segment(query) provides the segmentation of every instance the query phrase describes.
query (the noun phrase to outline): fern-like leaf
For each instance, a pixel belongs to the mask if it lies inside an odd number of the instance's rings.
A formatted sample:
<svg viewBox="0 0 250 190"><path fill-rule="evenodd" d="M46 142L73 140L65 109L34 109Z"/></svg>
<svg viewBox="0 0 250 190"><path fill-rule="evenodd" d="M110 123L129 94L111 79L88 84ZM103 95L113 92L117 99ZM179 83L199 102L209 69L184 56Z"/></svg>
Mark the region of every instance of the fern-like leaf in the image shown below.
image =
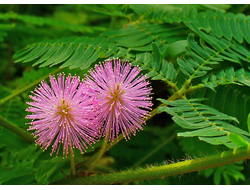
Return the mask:
<svg viewBox="0 0 250 190"><path fill-rule="evenodd" d="M244 38L249 44L250 42L250 29L249 25L250 23L250 19L243 14L241 13L234 15L236 14L230 13L226 13L226 14L219 10L217 11L207 10L209 11L199 13L198 17L196 21L198 25L199 25L201 29L207 32L211 32L219 38L224 37L228 40L232 40L232 38L233 38L240 43L242 43Z"/></svg>
<svg viewBox="0 0 250 190"><path fill-rule="evenodd" d="M220 85L215 88L216 92L213 91L207 88L200 91L199 96L201 98L206 98L206 99L203 103L216 109L222 112L235 117L239 120L240 124L239 124L235 122L234 125L246 131L248 131L247 122L247 118L250 111L249 103L250 99L249 98L250 94L248 86L236 85L231 84L229 85ZM193 98L191 94L189 98Z"/></svg>
<svg viewBox="0 0 250 190"><path fill-rule="evenodd" d="M169 25L159 24L149 24L146 22L144 22L137 25L131 24L129 24L125 27L121 29L117 30L109 30L101 34L103 36L108 37L108 40L116 43L120 46L127 48L129 48L129 50L142 51L152 51L152 42L155 42L160 48L162 50L166 48L166 44L170 44L179 40L185 40L185 36L179 35L183 33L183 28Z"/></svg>
<svg viewBox="0 0 250 190"><path fill-rule="evenodd" d="M3 156L3 160L1 165L0 176L0 184L11 184L12 181L21 177L27 178L24 180L19 184L26 184L34 180L35 177L34 174L35 171L33 167L34 162L42 151L40 151L36 152L37 147L33 145L13 153L9 154L6 152ZM13 184L17 184L19 183L15 183Z"/></svg>
<svg viewBox="0 0 250 190"><path fill-rule="evenodd" d="M194 35L192 34L189 35L187 40L188 42L188 46L186 49L186 55L184 56L184 60L178 58L177 61L179 65L181 70L187 77L191 79L202 76L206 75L208 71L213 69L214 65L219 64L219 62L227 60L242 65L242 61L250 62L249 56L250 52L238 43L234 42L230 42L224 39L217 39L216 37L210 36L201 32L200 32L202 37L215 48L213 49L203 44L202 43L200 47L194 40Z"/></svg>
<svg viewBox="0 0 250 190"><path fill-rule="evenodd" d="M237 182L239 179L244 181L245 179L245 177L240 171L244 169L245 168L241 165L244 163L240 162L237 162L239 163L224 165L226 166L215 167L217 168L212 168L200 171L200 174L206 175L204 176L208 178L212 175L213 175L213 180L215 185L216 185L222 184L222 179L224 179L224 184L229 185L231 184L231 178L234 178Z"/></svg>
<svg viewBox="0 0 250 190"><path fill-rule="evenodd" d="M49 42L45 42L35 43L28 46L14 55L14 58L22 57L18 59L17 58L16 62L29 62L35 60L37 61L32 65L40 65L40 67L51 66L57 65L61 63L60 68L68 67L72 68L79 68L83 69L87 68L101 56L107 57L117 51L118 49L114 43L108 41L103 37L92 38L90 37L71 37L65 39L53 40Z"/></svg>
<svg viewBox="0 0 250 190"><path fill-rule="evenodd" d="M13 57L18 59L14 62L26 62L35 61L34 65L40 65L40 67L51 66L62 64L60 68L68 67L71 69L80 67L82 69L88 68L89 66L99 58L108 58L112 56L120 57L135 62L141 60L142 52L152 52L153 48L152 43L154 43L158 46L164 57L166 53L166 48L172 43L186 38L178 34L183 32L182 28L178 27L167 27L164 25L145 23L138 24L138 26L132 24L127 27L117 30L109 30L97 38L85 37L74 37L31 44L25 48L16 53ZM154 64L159 68L162 66ZM150 58L152 56L146 56L146 58Z"/></svg>
<svg viewBox="0 0 250 190"><path fill-rule="evenodd" d="M197 103L205 99L182 99L171 102L162 99L158 99L169 106L164 106L159 109L159 112L166 112L173 116L173 120L179 125L185 129L188 129L189 131L178 133L178 136L188 137L192 137L196 136L200 139L214 145L224 144L226 146L230 148L234 148L238 146L231 142L228 134L233 133L238 135L242 137L246 141L250 144L250 139L248 138L250 135L249 133L245 131L240 129L229 123L231 121L239 122L235 117L229 116L225 114L220 112L213 108L200 103Z"/></svg>
<svg viewBox="0 0 250 190"><path fill-rule="evenodd" d="M175 78L176 78L177 72L174 67L172 63L168 63L167 61L163 60L163 56L159 48L156 43L152 43L153 55L147 52L145 53L137 53L136 56L135 60L131 62L133 66L134 65L140 65L140 67L142 70L146 70L148 71L147 76L151 78L153 80L162 80L171 85Z"/></svg>
<svg viewBox="0 0 250 190"><path fill-rule="evenodd" d="M211 73L210 74L205 76L202 78L202 82L204 85L204 86L209 88L213 90L213 91L217 91L215 89L218 85L235 84L250 86L250 73L249 71L242 68L239 69L235 71L234 69L235 68L231 66L225 69L215 72Z"/></svg>
<svg viewBox="0 0 250 190"><path fill-rule="evenodd" d="M145 17L149 20L162 21L168 23L178 22L176 23L184 22L187 26L196 31L190 24L191 22L198 26L198 30L202 30L208 33L212 33L219 38L224 37L228 40L231 41L233 38L240 43L242 43L244 38L250 44L250 26L249 28L250 21L249 17L241 13L236 14L230 13L224 13L223 9L215 8L214 11L210 9L205 12L199 12L199 14L195 8L196 7L186 6L182 9L173 11L171 10L167 10L149 9L153 11L145 12Z"/></svg>

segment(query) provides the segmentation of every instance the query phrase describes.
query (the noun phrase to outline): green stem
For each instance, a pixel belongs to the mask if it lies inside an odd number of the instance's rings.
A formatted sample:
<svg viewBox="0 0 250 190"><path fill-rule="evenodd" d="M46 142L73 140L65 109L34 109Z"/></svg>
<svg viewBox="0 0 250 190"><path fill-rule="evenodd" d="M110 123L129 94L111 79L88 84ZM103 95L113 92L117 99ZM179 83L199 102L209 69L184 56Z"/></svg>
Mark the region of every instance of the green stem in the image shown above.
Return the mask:
<svg viewBox="0 0 250 190"><path fill-rule="evenodd" d="M59 72L62 69L57 69L52 72L51 73L44 76L30 84L21 89L14 92L8 96L0 100L0 107L9 101L13 98L24 92L40 83L43 80L49 77L50 74L52 75Z"/></svg>
<svg viewBox="0 0 250 190"><path fill-rule="evenodd" d="M8 129L13 132L22 137L27 141L33 143L34 143L34 139L33 138L28 132L23 129L19 127L13 123L9 121L0 115L0 125Z"/></svg>
<svg viewBox="0 0 250 190"><path fill-rule="evenodd" d="M70 159L71 171L72 176L75 176L76 174L75 164L73 152L72 148L69 147L69 155Z"/></svg>
<svg viewBox="0 0 250 190"><path fill-rule="evenodd" d="M201 158L197 158L192 160L187 160L182 162L178 162L173 164L165 165L154 167L142 168L135 170L128 170L120 172L103 175L92 176L88 177L71 179L70 181L65 180L58 183L63 184L96 184L94 185L101 184L113 184L129 182L134 181L147 180L151 180L157 178L162 178L170 176L179 175L211 168L229 164L234 163L245 160L250 158L250 145L244 147L236 148L236 149L205 157Z"/></svg>
<svg viewBox="0 0 250 190"><path fill-rule="evenodd" d="M110 134L110 130L111 126L109 126L108 133L105 137L105 139L101 149L96 155L97 156L93 155L96 156L92 158L93 160L94 161L90 164L89 168L86 173L86 176L96 167L104 153L107 151L107 146Z"/></svg>
<svg viewBox="0 0 250 190"><path fill-rule="evenodd" d="M107 144L108 140L105 139L105 140L100 151L96 154L96 156L92 158L93 162L90 164L89 168L86 173L86 177L89 173L91 173L94 168L96 167L100 160L102 156L106 151Z"/></svg>
<svg viewBox="0 0 250 190"><path fill-rule="evenodd" d="M187 94L192 92L198 89L206 87L203 85L205 84L199 84L195 86L191 86L186 90L185 94Z"/></svg>

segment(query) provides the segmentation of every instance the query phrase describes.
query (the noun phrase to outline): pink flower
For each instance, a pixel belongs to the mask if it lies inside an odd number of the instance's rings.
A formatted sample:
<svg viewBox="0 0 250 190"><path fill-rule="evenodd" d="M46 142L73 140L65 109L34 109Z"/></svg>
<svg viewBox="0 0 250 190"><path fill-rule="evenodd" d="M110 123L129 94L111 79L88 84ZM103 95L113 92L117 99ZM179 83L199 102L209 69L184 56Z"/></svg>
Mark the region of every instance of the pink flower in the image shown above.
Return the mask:
<svg viewBox="0 0 250 190"><path fill-rule="evenodd" d="M84 83L80 82L80 76L72 76L69 74L65 81L65 74L57 74L58 81L54 76L50 76L51 88L45 81L41 81L41 85L32 92L35 95L29 97L35 102L26 102L33 107L30 107L25 110L32 113L31 115L27 115L26 119L32 119L32 121L26 124L32 124L28 130L36 130L33 134L36 139L36 143L46 150L53 143L51 155L57 150L57 156L61 145L63 146L63 156L67 156L69 149L76 148L82 152L87 150L88 146L95 142L100 130L97 126L101 125L93 121L96 114L95 110L97 105L93 103L94 99L82 93L85 90Z"/></svg>
<svg viewBox="0 0 250 190"><path fill-rule="evenodd" d="M100 134L103 136L109 135L109 140L114 142L115 136L117 139L120 131L126 139L130 139L131 133L135 135L137 130L142 129L142 124L144 124L144 118L150 115L148 113L152 105L151 100L151 88L146 80L146 75L139 75L140 71L139 67L132 67L128 61L122 62L118 59L106 60L104 63L94 67L96 68L89 71L90 75L86 75L86 85L90 89L84 92L91 96L95 97L101 107L98 113L97 118L98 122L102 123L103 127Z"/></svg>

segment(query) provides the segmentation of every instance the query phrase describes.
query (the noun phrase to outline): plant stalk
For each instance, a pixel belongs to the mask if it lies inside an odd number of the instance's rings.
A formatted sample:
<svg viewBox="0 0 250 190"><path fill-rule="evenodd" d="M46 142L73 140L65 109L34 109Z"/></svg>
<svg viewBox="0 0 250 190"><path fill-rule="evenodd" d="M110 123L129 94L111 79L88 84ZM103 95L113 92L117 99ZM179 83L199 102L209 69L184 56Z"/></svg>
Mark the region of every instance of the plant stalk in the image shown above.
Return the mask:
<svg viewBox="0 0 250 190"><path fill-rule="evenodd" d="M93 160L93 161L90 165L88 170L87 171L85 175L87 176L88 174L92 172L92 170L96 167L100 160L103 155L106 151L107 146L110 134L111 126L111 124L109 125L108 134L106 134L104 142L103 142L101 150L95 155L97 156L93 155L96 156L92 158Z"/></svg>
<svg viewBox="0 0 250 190"><path fill-rule="evenodd" d="M211 168L225 165L238 162L238 161L242 161L250 158L250 145L246 146L240 147L233 150L227 151L221 153L208 156L202 158L198 158L191 160L187 160L182 162L178 162L173 164L145 168L141 168L134 170L128 170L120 172L103 175L92 176L88 177L71 179L72 180L64 180L58 183L63 184L82 184L87 185L96 184L94 185L103 184L118 184L128 182L144 180L151 180L157 178L162 178L177 175L181 175L187 173L194 172Z"/></svg>
<svg viewBox="0 0 250 190"><path fill-rule="evenodd" d="M73 150L69 147L69 155L70 159L71 171L72 176L76 176L75 162L74 158L75 159L73 154Z"/></svg>
<svg viewBox="0 0 250 190"><path fill-rule="evenodd" d="M0 100L0 107L9 101L13 98L24 92L29 89L35 86L41 82L43 80L49 77L50 74L52 75L59 72L62 69L56 69L55 71L51 72L52 73L46 75L37 80L21 89L14 92L8 96Z"/></svg>
<svg viewBox="0 0 250 190"><path fill-rule="evenodd" d="M19 127L15 124L9 121L0 115L0 125L4 127L18 135L25 139L27 141L31 143L34 143L34 140L30 133L29 133L23 129Z"/></svg>

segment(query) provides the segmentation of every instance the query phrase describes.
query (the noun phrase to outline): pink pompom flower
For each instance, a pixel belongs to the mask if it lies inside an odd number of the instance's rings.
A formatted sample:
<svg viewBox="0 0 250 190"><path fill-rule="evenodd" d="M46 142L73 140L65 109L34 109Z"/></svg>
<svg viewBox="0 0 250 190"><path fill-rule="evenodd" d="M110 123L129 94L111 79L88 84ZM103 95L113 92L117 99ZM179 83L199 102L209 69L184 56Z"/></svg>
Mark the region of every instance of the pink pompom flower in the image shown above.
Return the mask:
<svg viewBox="0 0 250 190"><path fill-rule="evenodd" d="M140 67L132 67L128 61L122 61L114 58L113 60L105 60L105 63L101 63L89 71L90 75L86 75L86 80L85 82L89 90L85 91L89 96L95 97L101 107L96 118L102 125L101 136L109 136L109 139L112 143L116 137L118 139L119 133L122 133L126 140L130 138L131 134L135 135L137 130L142 129L142 124L145 124L144 119L148 116L152 106L151 97L150 97L152 88L150 87L145 75L139 75L140 71Z"/></svg>
<svg viewBox="0 0 250 190"><path fill-rule="evenodd" d="M27 119L31 119L33 121L26 123L31 125L28 130L36 130L33 134L36 139L36 143L46 150L53 143L51 155L57 150L56 156L57 156L61 145L63 146L63 157L68 154L69 149L77 148L83 153L88 147L88 145L92 146L91 144L96 142L100 133L99 124L93 120L96 114L95 109L99 106L94 103L94 99L83 93L85 87L83 82L80 82L80 77L68 75L65 80L65 74L57 74L57 80L54 75L50 77L51 88L44 79L39 86L34 89L33 96L29 96L34 102L27 102L31 107L27 108L26 111L33 113L26 116Z"/></svg>

